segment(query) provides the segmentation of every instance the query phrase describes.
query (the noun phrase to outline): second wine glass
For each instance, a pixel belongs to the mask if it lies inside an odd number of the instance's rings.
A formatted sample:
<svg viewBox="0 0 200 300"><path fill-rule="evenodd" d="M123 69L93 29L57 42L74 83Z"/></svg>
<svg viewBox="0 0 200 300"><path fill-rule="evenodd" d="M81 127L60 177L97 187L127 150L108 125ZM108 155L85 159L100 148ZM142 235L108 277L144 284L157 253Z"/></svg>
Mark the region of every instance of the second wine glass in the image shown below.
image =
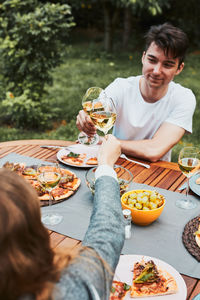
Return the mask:
<svg viewBox="0 0 200 300"><path fill-rule="evenodd" d="M196 147L183 147L179 154L178 163L179 167L182 172L187 178L186 197L182 199L178 199L176 202L176 206L180 208L187 209L192 209L196 207L196 203L191 199L188 197L189 187L189 178L196 172L200 165L199 154L199 149Z"/></svg>
<svg viewBox="0 0 200 300"><path fill-rule="evenodd" d="M48 161L38 165L37 170L37 178L41 185L49 194L49 211L46 213L42 214L42 220L43 224L48 225L56 225L58 224L62 221L63 217L61 214L53 212L52 207L53 196L52 193L53 189L56 188L61 178L61 173L59 165L57 161L55 160L48 160Z"/></svg>
<svg viewBox="0 0 200 300"><path fill-rule="evenodd" d="M84 111L90 116L91 112L94 111L98 111L101 107L100 101L99 98L100 98L100 94L103 93L103 89L99 87L92 87L88 88L85 94L82 99L82 106ZM78 140L81 144L90 145L94 145L98 143L99 139L98 135L96 134L92 136L89 136L84 132L83 131L79 133Z"/></svg>

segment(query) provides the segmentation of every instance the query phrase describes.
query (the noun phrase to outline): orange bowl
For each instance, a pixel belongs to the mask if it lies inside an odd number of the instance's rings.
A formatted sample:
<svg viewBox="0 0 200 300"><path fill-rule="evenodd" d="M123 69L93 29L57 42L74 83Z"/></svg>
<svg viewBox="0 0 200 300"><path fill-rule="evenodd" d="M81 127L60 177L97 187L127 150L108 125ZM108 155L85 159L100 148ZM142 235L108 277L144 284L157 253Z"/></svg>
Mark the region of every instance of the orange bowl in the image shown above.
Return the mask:
<svg viewBox="0 0 200 300"><path fill-rule="evenodd" d="M156 191L146 190L133 190L126 192L121 198L121 204L123 209L129 209L131 212L132 218L132 222L138 225L145 226L150 224L156 220L161 214L164 208L165 204L165 197Z"/></svg>

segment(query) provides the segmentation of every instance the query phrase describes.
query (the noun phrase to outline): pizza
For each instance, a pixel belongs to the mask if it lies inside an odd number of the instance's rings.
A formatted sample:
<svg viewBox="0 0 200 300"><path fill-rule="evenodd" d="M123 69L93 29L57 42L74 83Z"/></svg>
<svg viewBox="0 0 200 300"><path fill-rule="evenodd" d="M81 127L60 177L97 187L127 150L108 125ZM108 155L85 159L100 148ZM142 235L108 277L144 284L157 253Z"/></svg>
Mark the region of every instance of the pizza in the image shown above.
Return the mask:
<svg viewBox="0 0 200 300"><path fill-rule="evenodd" d="M71 165L79 166L88 165L96 165L98 164L97 157L93 157L87 158L87 154L85 153L80 153L82 154L71 152L70 152L66 155L61 156L61 160Z"/></svg>
<svg viewBox="0 0 200 300"><path fill-rule="evenodd" d="M195 233L194 232L196 242L199 247L200 247L200 223L198 229ZM200 217L199 220L200 222Z"/></svg>
<svg viewBox="0 0 200 300"><path fill-rule="evenodd" d="M118 281L114 280L112 284L109 300L123 300L125 297L128 291L130 290L131 286L123 282Z"/></svg>
<svg viewBox="0 0 200 300"><path fill-rule="evenodd" d="M97 157L93 157L89 158L87 161L86 159L86 164L89 165L97 165L98 163Z"/></svg>
<svg viewBox="0 0 200 300"><path fill-rule="evenodd" d="M150 260L146 262L143 259L141 262L137 262L134 264L133 275L133 279L131 288L130 293L132 298L143 297L165 295L176 293L178 292L178 289L177 284L173 276L163 269L158 269L153 260Z"/></svg>
<svg viewBox="0 0 200 300"><path fill-rule="evenodd" d="M73 165L79 166L83 165L84 161L86 157L86 154L84 153L78 154L80 153L69 152L68 154L61 157L61 158L63 161Z"/></svg>
<svg viewBox="0 0 200 300"><path fill-rule="evenodd" d="M12 163L6 162L2 167L7 168L15 172L29 182L37 192L40 201L48 201L49 199L49 195L41 185L37 179L37 167L36 165L28 166L27 167L25 163ZM60 181L57 187L55 187L52 191L53 199L56 201L68 198L69 197L74 194L79 187L81 182L80 178L77 177L76 174L66 169L60 168L62 176Z"/></svg>

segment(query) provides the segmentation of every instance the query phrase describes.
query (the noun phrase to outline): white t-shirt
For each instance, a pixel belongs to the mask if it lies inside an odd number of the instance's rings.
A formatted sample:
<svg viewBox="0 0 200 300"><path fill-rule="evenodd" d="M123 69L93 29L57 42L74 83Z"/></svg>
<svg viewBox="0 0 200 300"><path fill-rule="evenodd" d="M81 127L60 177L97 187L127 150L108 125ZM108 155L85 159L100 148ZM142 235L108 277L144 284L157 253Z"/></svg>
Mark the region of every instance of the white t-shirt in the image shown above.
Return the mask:
<svg viewBox="0 0 200 300"><path fill-rule="evenodd" d="M166 95L158 101L154 103L149 103L144 100L140 92L139 85L140 76L126 78L116 78L105 90L106 94L114 100L117 110L117 117L116 122L113 128L113 134L118 138L124 140L136 140L151 139L163 122L168 122L183 128L188 132L192 133L192 118L196 104L196 100L194 95L190 89L181 86L181 85L174 82L170 82ZM170 162L171 155L171 150L161 158Z"/></svg>

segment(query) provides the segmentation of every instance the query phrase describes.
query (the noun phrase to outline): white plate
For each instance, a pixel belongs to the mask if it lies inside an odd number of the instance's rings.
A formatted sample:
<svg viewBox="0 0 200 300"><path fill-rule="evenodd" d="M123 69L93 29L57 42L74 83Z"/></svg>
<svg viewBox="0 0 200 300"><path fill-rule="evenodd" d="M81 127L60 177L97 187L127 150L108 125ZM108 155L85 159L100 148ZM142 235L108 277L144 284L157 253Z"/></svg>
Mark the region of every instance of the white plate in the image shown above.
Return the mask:
<svg viewBox="0 0 200 300"><path fill-rule="evenodd" d="M200 174L198 173L194 175L190 178L189 183L190 188L193 192L199 196L200 196L200 185L198 184L196 184L196 180L200 177Z"/></svg>
<svg viewBox="0 0 200 300"><path fill-rule="evenodd" d="M84 164L80 166L79 166L63 161L61 157L65 155L67 155L71 152L78 153L78 154L85 153L86 155L85 163L89 158L93 157L97 157L98 150L99 146L95 145L96 146L88 146L80 144L76 144L74 145L73 145L68 148L60 149L62 150L58 151L57 156L58 160L64 164L67 165L80 168L90 168L98 165L92 165Z"/></svg>
<svg viewBox="0 0 200 300"><path fill-rule="evenodd" d="M129 300L127 299L134 300L132 299L149 300L185 300L187 295L187 288L185 282L179 272L170 265L163 261L152 257L140 255L122 255L121 254L120 259L115 272L114 279L115 280L121 281L131 285L132 283L133 271L132 273L133 267L135 262L138 262L142 260L142 257L145 261L149 260L153 260L157 266L162 268L166 270L173 276L177 283L178 288L178 292L175 294L159 296L147 297L131 298L130 296L130 292L128 292L125 298L125 300Z"/></svg>

